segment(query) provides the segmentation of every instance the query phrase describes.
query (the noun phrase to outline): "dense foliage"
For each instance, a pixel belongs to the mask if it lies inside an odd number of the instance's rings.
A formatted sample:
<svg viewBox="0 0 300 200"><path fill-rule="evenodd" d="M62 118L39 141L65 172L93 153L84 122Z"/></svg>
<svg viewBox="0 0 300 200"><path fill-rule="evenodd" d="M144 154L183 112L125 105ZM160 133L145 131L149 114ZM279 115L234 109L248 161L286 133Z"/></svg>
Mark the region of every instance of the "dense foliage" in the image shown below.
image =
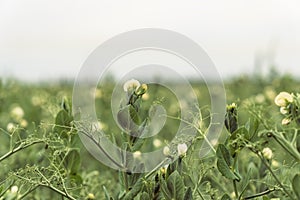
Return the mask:
<svg viewBox="0 0 300 200"><path fill-rule="evenodd" d="M192 85L199 101L199 113L194 117L198 118L192 126L198 130L198 136L193 139L189 148L184 144L178 144L175 150L179 157L173 160L172 149L170 144L181 120L179 106L175 96L166 88L155 85L134 85L127 91L128 99L120 105L118 120L122 127L130 132L127 116L131 117L141 127L147 127L147 113L151 105L158 104L164 107L169 115L166 124L158 135L145 139L138 139L132 136L125 136L113 118L110 108L111 96L114 86L113 81L108 81L95 89L95 99L97 114L100 120L98 126L107 133L107 136L119 146L135 153L137 159L140 153L162 148L165 156L175 162L168 165L162 165L148 173L133 173L111 169L92 157L83 146L78 135L78 124L73 119L71 102L72 96L72 84L67 82L42 84L26 84L13 80L0 80L0 199L151 199L265 199L300 199L300 81L291 77L272 74L267 77L253 77L243 76L226 81L225 85L228 104L221 137L215 143L215 152L205 159L199 159L198 152L210 123L210 95L204 83L193 81Z"/></svg>

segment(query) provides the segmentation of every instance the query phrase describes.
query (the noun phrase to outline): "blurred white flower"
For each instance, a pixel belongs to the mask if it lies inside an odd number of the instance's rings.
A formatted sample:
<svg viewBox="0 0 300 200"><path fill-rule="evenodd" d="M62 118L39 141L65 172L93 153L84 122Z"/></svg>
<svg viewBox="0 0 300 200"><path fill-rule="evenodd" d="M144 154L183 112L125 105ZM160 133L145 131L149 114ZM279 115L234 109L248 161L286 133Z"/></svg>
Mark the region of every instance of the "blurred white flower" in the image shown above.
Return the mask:
<svg viewBox="0 0 300 200"><path fill-rule="evenodd" d="M271 163L272 167L279 167L279 162L273 159Z"/></svg>
<svg viewBox="0 0 300 200"><path fill-rule="evenodd" d="M214 146L218 144L218 139L213 139L209 142Z"/></svg>
<svg viewBox="0 0 300 200"><path fill-rule="evenodd" d="M102 96L102 91L101 90L97 88L95 91L95 98L101 98Z"/></svg>
<svg viewBox="0 0 300 200"><path fill-rule="evenodd" d="M281 125L287 125L292 121L288 118L284 118L281 123L283 124Z"/></svg>
<svg viewBox="0 0 300 200"><path fill-rule="evenodd" d="M236 197L235 191L234 193L233 191L230 195L231 198L235 199Z"/></svg>
<svg viewBox="0 0 300 200"><path fill-rule="evenodd" d="M98 127L102 130L106 130L107 128L107 124L103 122L99 121L98 123Z"/></svg>
<svg viewBox="0 0 300 200"><path fill-rule="evenodd" d="M280 107L280 113L284 114L282 115L288 114L288 109L287 111L286 107Z"/></svg>
<svg viewBox="0 0 300 200"><path fill-rule="evenodd" d="M130 79L132 80L129 80L126 82L125 83L123 86L124 91L127 92L131 90L135 90L140 87L140 82L134 79Z"/></svg>
<svg viewBox="0 0 300 200"><path fill-rule="evenodd" d="M20 122L20 126L24 128L26 128L28 126L28 122L24 119L23 118Z"/></svg>
<svg viewBox="0 0 300 200"><path fill-rule="evenodd" d="M265 96L263 94L259 94L255 96L255 102L259 103L259 104L264 102L265 100Z"/></svg>
<svg viewBox="0 0 300 200"><path fill-rule="evenodd" d="M163 149L163 153L165 156L169 156L170 154L170 148L167 146L166 145Z"/></svg>
<svg viewBox="0 0 300 200"><path fill-rule="evenodd" d="M158 148L158 146L159 148L162 144L161 140L157 139L154 139L153 142L154 147Z"/></svg>
<svg viewBox="0 0 300 200"><path fill-rule="evenodd" d="M292 95L286 92L281 92L275 97L275 101L274 99L276 105L279 106L283 107L287 106L287 103L291 103L293 102L293 98Z"/></svg>
<svg viewBox="0 0 300 200"><path fill-rule="evenodd" d="M16 128L14 124L12 123L8 123L7 126L7 128L6 128L8 132L12 133L15 129Z"/></svg>
<svg viewBox="0 0 300 200"><path fill-rule="evenodd" d="M271 87L266 87L265 90L265 94L267 98L271 100L275 98L276 96L276 94L273 88Z"/></svg>
<svg viewBox="0 0 300 200"><path fill-rule="evenodd" d="M43 104L44 102L44 100L39 96L32 96L31 101L32 105L37 106L39 106Z"/></svg>
<svg viewBox="0 0 300 200"><path fill-rule="evenodd" d="M11 193L17 193L18 191L18 186L12 186L11 189Z"/></svg>
<svg viewBox="0 0 300 200"><path fill-rule="evenodd" d="M269 160L273 157L273 153L271 149L268 147L267 147L263 149L262 152L263 156L267 159Z"/></svg>
<svg viewBox="0 0 300 200"><path fill-rule="evenodd" d="M11 111L11 115L15 120L19 120L23 118L24 114L24 112L22 108L18 106L16 107L14 107Z"/></svg>
<svg viewBox="0 0 300 200"><path fill-rule="evenodd" d="M91 200L95 199L95 197L93 193L89 193L87 197L89 197L87 198Z"/></svg>
<svg viewBox="0 0 300 200"><path fill-rule="evenodd" d="M140 158L142 153L140 151L136 151L133 153L133 157L137 159L138 158Z"/></svg>
<svg viewBox="0 0 300 200"><path fill-rule="evenodd" d="M184 156L186 153L188 148L186 144L184 143L182 144L178 144L177 148L178 152L179 157L180 156Z"/></svg>

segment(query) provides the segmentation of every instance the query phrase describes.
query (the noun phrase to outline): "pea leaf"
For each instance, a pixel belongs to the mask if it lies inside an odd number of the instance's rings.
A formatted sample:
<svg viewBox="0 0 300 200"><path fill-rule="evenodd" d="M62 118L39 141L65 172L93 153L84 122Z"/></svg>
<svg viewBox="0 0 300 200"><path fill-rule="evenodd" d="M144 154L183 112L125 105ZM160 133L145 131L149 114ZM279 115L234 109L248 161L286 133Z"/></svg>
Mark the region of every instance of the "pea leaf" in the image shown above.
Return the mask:
<svg viewBox="0 0 300 200"><path fill-rule="evenodd" d="M55 125L54 131L55 131L62 134L63 137L67 137L66 132L70 130L69 125L70 127L70 123L73 121L73 117L65 110L60 110L56 116L55 121L56 127Z"/></svg>
<svg viewBox="0 0 300 200"><path fill-rule="evenodd" d="M217 150L216 154L217 156L217 167L221 174L227 178L230 179L235 180L239 180L239 177L233 172L231 168L232 168L232 158L230 155L230 153L224 144L219 144Z"/></svg>
<svg viewBox="0 0 300 200"><path fill-rule="evenodd" d="M224 194L221 199L222 200L231 200L230 196L228 194Z"/></svg>
<svg viewBox="0 0 300 200"><path fill-rule="evenodd" d="M127 105L129 106L126 106L119 111L117 115L118 122L123 129L127 131L138 131L139 126L140 122L140 118L137 112L132 105Z"/></svg>
<svg viewBox="0 0 300 200"><path fill-rule="evenodd" d="M139 179L133 187L126 195L124 198L124 200L131 200L135 198L143 188L143 179L141 179L143 178Z"/></svg>
<svg viewBox="0 0 300 200"><path fill-rule="evenodd" d="M179 174L178 171L174 171L168 178L167 183L168 190L169 190L172 197L172 199L176 199L180 200L183 199L184 195L184 184L182 178Z"/></svg>
<svg viewBox="0 0 300 200"><path fill-rule="evenodd" d="M293 179L292 182L292 186L295 193L299 200L300 198L300 174L296 174Z"/></svg>
<svg viewBox="0 0 300 200"><path fill-rule="evenodd" d="M76 174L78 171L80 167L81 161L80 154L78 149L73 149L69 151L66 156L64 162L66 167L70 174Z"/></svg>
<svg viewBox="0 0 300 200"><path fill-rule="evenodd" d="M148 193L144 192L141 194L140 193L139 199L142 200L150 200L151 199Z"/></svg>
<svg viewBox="0 0 300 200"><path fill-rule="evenodd" d="M184 198L184 200L192 200L193 199L191 187L189 187L185 193Z"/></svg>

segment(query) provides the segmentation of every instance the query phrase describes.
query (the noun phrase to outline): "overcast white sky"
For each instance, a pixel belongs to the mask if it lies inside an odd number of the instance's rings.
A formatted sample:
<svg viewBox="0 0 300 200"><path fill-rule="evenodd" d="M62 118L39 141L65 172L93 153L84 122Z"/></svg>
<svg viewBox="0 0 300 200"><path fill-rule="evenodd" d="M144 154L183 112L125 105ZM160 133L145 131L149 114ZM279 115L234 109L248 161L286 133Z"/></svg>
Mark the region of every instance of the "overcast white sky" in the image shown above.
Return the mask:
<svg viewBox="0 0 300 200"><path fill-rule="evenodd" d="M28 80L42 80L46 78L61 77L75 77L87 56L99 45L106 40L120 33L140 28L160 28L169 29L184 34L202 46L215 63L222 77L248 71L253 72L254 68L255 58L261 57L263 67L275 62L281 72L290 72L300 77L300 1L294 0L251 0L247 1L235 0L220 1L212 0L208 1L200 0L179 1L175 0L112 0L106 1L94 0L0 0L0 76L14 76Z"/></svg>

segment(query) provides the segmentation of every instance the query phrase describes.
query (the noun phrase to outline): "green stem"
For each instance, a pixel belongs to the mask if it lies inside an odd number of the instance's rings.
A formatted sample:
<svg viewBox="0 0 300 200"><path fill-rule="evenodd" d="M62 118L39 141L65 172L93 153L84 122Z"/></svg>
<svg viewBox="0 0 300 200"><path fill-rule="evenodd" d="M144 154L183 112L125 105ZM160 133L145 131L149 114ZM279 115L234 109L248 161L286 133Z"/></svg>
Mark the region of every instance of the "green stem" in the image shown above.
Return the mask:
<svg viewBox="0 0 300 200"><path fill-rule="evenodd" d="M263 196L272 192L276 190L276 188L272 188L274 189L269 189L260 193L255 194L247 197L243 198L243 200L251 199L261 196Z"/></svg>
<svg viewBox="0 0 300 200"><path fill-rule="evenodd" d="M129 188L128 181L127 173L125 172L121 172L123 173L124 181L126 192L126 193L129 192Z"/></svg>
<svg viewBox="0 0 300 200"><path fill-rule="evenodd" d="M68 194L56 188L51 185L44 184L40 184L39 186L43 186L50 189L55 192L71 200L75 200L77 199Z"/></svg>
<svg viewBox="0 0 300 200"><path fill-rule="evenodd" d="M233 180L234 191L237 198L239 196L236 183L236 180Z"/></svg>
<svg viewBox="0 0 300 200"><path fill-rule="evenodd" d="M234 191L237 198L239 197L239 194L238 193L236 180L234 178L233 183ZM233 167L233 171L235 171L237 162L238 153L236 153L236 155L234 159Z"/></svg>
<svg viewBox="0 0 300 200"><path fill-rule="evenodd" d="M0 162L1 162L5 159L18 152L19 151L29 147L35 144L44 143L44 141L42 140L39 140L32 142L28 144L21 143L19 146L15 148L8 152L0 158Z"/></svg>

